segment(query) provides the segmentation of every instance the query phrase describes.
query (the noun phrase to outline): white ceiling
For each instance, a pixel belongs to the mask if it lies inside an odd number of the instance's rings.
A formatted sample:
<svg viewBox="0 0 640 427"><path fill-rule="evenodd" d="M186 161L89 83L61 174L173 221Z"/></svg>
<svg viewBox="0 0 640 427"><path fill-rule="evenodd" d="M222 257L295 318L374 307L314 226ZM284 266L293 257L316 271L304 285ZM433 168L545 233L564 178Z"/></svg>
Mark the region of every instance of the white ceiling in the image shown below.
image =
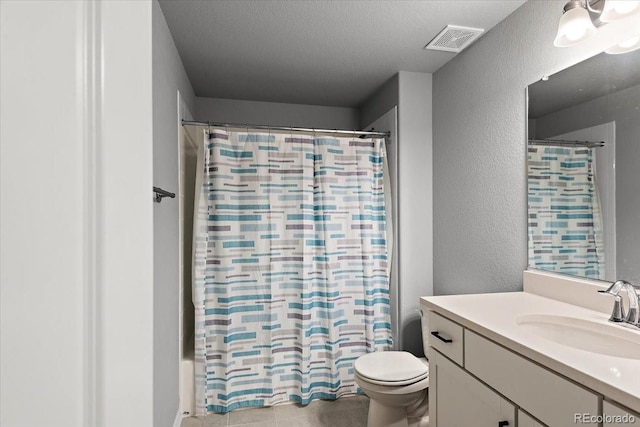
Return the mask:
<svg viewBox="0 0 640 427"><path fill-rule="evenodd" d="M432 73L454 57L453 53L423 50L424 46L448 24L490 29L523 4L524 0L488 1L334 1L308 0L304 1L228 0L161 0L160 4L190 80L197 96L350 107L357 107L397 71L410 71Z"/></svg>

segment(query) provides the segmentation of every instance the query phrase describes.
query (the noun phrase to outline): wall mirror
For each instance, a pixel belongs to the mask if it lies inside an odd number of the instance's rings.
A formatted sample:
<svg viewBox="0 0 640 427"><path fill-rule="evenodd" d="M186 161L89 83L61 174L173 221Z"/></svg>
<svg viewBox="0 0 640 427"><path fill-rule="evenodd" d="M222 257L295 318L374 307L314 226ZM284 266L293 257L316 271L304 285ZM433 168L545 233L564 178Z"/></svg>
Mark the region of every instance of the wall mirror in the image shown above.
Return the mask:
<svg viewBox="0 0 640 427"><path fill-rule="evenodd" d="M528 86L528 130L527 153L528 202L528 267L577 276L610 281L625 279L640 286L640 50L620 55L600 54Z"/></svg>

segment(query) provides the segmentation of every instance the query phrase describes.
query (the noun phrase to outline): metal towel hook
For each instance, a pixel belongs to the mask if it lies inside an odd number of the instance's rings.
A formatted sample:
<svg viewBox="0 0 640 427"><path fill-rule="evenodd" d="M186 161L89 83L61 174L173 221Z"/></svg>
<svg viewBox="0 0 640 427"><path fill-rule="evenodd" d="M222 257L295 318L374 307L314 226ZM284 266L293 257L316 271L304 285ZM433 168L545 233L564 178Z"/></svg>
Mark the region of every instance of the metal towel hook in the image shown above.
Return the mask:
<svg viewBox="0 0 640 427"><path fill-rule="evenodd" d="M155 192L154 200L155 202L160 203L164 197L175 198L175 194L154 186L153 189L154 194Z"/></svg>

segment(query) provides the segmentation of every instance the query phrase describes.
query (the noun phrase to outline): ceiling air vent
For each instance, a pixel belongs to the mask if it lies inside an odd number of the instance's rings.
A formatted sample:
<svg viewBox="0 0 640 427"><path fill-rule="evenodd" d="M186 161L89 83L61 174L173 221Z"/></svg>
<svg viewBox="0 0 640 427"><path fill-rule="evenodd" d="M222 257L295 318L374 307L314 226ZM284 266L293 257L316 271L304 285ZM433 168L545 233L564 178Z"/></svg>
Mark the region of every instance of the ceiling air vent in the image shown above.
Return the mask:
<svg viewBox="0 0 640 427"><path fill-rule="evenodd" d="M451 52L459 52L468 46L485 31L482 29L449 25L444 29L425 46L425 49L437 50Z"/></svg>

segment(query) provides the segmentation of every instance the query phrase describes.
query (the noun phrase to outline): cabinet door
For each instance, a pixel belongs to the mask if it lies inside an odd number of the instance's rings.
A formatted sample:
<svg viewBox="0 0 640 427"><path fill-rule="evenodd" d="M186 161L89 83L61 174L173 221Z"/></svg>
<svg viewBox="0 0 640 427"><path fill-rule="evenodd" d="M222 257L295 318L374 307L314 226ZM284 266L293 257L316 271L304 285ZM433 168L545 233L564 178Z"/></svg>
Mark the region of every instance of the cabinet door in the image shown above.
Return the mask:
<svg viewBox="0 0 640 427"><path fill-rule="evenodd" d="M430 353L430 420L433 427L492 427L515 426L515 407L507 401L435 350L431 349Z"/></svg>
<svg viewBox="0 0 640 427"><path fill-rule="evenodd" d="M604 420L603 427L640 427L640 414L635 414L607 401L603 401L603 416Z"/></svg>
<svg viewBox="0 0 640 427"><path fill-rule="evenodd" d="M476 377L545 424L554 427L576 427L576 414L599 414L599 396L553 372L465 328L464 339L465 369ZM582 424L582 426L597 427L597 423Z"/></svg>
<svg viewBox="0 0 640 427"><path fill-rule="evenodd" d="M518 409L518 427L545 427L544 425L538 422L533 418L524 412L522 410Z"/></svg>

